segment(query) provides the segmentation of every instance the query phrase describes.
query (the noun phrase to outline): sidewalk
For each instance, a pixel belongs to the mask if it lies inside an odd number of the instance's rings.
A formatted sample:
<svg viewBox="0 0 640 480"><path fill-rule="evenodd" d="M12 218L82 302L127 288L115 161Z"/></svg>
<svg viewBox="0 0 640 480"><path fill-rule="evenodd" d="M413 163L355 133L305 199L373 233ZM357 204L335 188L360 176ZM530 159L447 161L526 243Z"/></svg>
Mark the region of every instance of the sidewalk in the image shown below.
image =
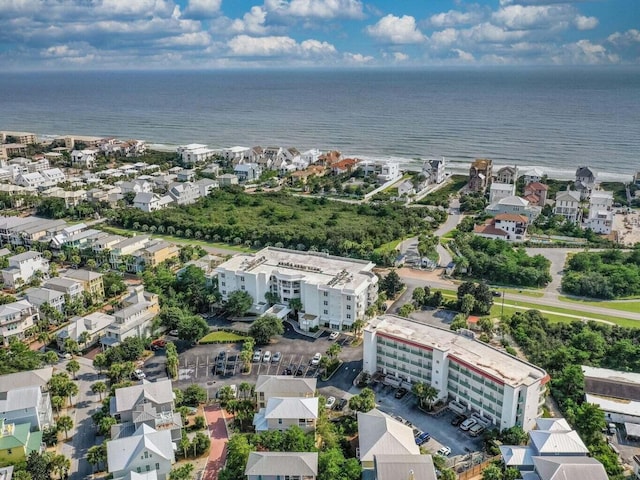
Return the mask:
<svg viewBox="0 0 640 480"><path fill-rule="evenodd" d="M202 480L217 480L218 474L225 464L227 451L226 445L229 438L223 410L217 405L212 405L204 408L205 417L207 422L211 443L209 456Z"/></svg>

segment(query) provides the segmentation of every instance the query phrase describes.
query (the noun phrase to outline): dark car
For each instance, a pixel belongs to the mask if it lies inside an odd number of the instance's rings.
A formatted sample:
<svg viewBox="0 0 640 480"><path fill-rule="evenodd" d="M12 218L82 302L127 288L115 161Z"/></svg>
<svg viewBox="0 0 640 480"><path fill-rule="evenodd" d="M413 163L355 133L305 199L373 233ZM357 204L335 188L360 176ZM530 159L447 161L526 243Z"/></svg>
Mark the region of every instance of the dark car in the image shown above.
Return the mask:
<svg viewBox="0 0 640 480"><path fill-rule="evenodd" d="M291 368L288 368L284 369L282 374L285 375L292 375L293 373L292 369Z"/></svg>
<svg viewBox="0 0 640 480"><path fill-rule="evenodd" d="M451 425L456 426L458 426L468 418L464 415L458 415L451 420Z"/></svg>
<svg viewBox="0 0 640 480"><path fill-rule="evenodd" d="M341 411L347 406L348 402L347 400L343 398L338 401L334 407L335 410L340 411Z"/></svg>
<svg viewBox="0 0 640 480"><path fill-rule="evenodd" d="M300 368L298 368L296 372L296 376L303 376L304 374L304 369Z"/></svg>
<svg viewBox="0 0 640 480"><path fill-rule="evenodd" d="M415 441L416 445L422 445L428 441L431 438L429 433L425 432L416 437Z"/></svg>
<svg viewBox="0 0 640 480"><path fill-rule="evenodd" d="M394 396L396 399L400 399L404 397L408 392L407 388L401 387L396 392Z"/></svg>
<svg viewBox="0 0 640 480"><path fill-rule="evenodd" d="M501 297L502 295L502 293L500 291L494 290L491 292L494 297Z"/></svg>

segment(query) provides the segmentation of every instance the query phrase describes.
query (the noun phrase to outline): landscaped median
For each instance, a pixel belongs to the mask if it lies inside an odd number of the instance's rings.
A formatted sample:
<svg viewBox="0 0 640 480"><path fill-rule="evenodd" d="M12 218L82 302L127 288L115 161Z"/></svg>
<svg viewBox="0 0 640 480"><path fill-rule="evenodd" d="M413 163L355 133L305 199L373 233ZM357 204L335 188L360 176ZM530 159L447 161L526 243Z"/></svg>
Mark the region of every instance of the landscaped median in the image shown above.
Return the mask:
<svg viewBox="0 0 640 480"><path fill-rule="evenodd" d="M232 331L227 331L220 330L216 331L213 331L208 334L199 340L199 344L211 344L230 343L234 343L243 342L247 337Z"/></svg>

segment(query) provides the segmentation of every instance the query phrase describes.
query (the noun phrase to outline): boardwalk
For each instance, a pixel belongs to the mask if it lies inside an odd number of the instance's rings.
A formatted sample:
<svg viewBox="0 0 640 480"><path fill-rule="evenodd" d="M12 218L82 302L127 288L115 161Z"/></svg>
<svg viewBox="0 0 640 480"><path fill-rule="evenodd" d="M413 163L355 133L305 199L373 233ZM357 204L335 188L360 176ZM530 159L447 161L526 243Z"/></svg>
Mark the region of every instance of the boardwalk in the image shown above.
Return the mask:
<svg viewBox="0 0 640 480"><path fill-rule="evenodd" d="M228 435L225 423L224 415L222 409L217 405L205 407L205 415L211 439L211 444L209 456L204 474L202 480L217 480L219 471L223 468L226 458L226 444L228 440Z"/></svg>

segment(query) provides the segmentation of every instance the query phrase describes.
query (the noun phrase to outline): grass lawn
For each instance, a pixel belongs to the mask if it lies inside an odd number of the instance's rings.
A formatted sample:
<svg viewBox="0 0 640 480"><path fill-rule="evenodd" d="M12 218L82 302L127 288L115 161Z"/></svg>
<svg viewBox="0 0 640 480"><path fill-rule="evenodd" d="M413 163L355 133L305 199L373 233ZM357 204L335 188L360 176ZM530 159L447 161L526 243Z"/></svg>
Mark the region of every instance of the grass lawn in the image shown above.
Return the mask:
<svg viewBox="0 0 640 480"><path fill-rule="evenodd" d="M147 234L154 238L159 238L178 244L198 245L204 247L211 247L242 252L252 252L256 250L240 245L235 245L218 242L208 242L204 240L199 240L191 238L186 238L163 234L143 232L137 230L111 226L101 225L94 227L110 233L122 235L129 235L134 233L138 235L145 235Z"/></svg>
<svg viewBox="0 0 640 480"><path fill-rule="evenodd" d="M509 294L514 294L528 296L536 298L540 298L544 296L544 292L524 288L522 289L505 288L504 291ZM494 289L501 291L504 290L500 287L494 287Z"/></svg>
<svg viewBox="0 0 640 480"><path fill-rule="evenodd" d="M244 341L246 337L233 332L219 331L215 331L208 334L200 340L200 343L232 343Z"/></svg>
<svg viewBox="0 0 640 480"><path fill-rule="evenodd" d="M593 306L615 310L634 313L640 312L640 301L591 301L574 299L564 296L560 296L559 299L565 302L586 305Z"/></svg>

